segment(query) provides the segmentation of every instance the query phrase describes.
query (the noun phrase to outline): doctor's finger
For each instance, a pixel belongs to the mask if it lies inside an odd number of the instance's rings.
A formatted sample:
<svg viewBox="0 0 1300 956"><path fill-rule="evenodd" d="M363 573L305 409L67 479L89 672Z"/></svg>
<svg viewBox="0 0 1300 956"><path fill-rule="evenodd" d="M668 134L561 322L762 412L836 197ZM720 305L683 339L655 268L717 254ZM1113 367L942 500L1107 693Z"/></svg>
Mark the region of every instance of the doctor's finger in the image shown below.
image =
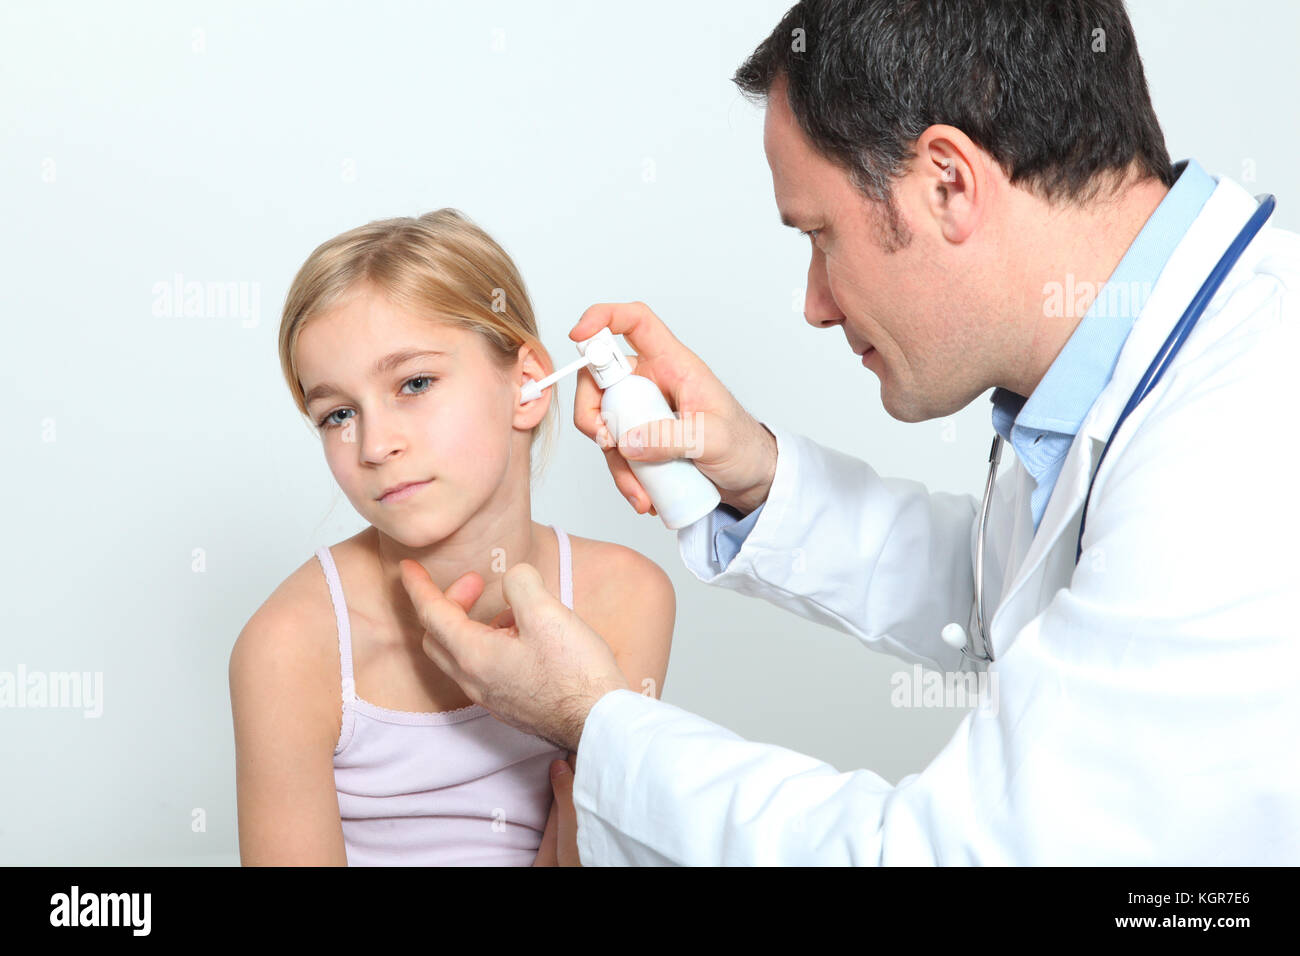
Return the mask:
<svg viewBox="0 0 1300 956"><path fill-rule="evenodd" d="M589 368L583 368L578 372L575 390L574 407L574 423L578 430L604 448L617 437L609 434L601 415L601 405L603 398L603 392L597 384ZM636 369L638 357L634 353L626 356L633 373Z"/></svg>
<svg viewBox="0 0 1300 956"><path fill-rule="evenodd" d="M516 620L513 609L507 605L490 623L490 627L501 629L509 629L517 626Z"/></svg>
<svg viewBox="0 0 1300 956"><path fill-rule="evenodd" d="M605 450L606 463L619 490L639 515L652 509L648 493L636 477L628 462L622 455L616 446Z"/></svg>
<svg viewBox="0 0 1300 956"><path fill-rule="evenodd" d="M467 676L441 643L430 632L426 631L422 640L422 649L428 658L437 666L440 671L450 677L464 688L464 682Z"/></svg>
<svg viewBox="0 0 1300 956"><path fill-rule="evenodd" d="M478 598L482 590L482 580L465 580L479 577L472 573L463 576L450 586L446 595L438 588L422 565L409 559L404 559L399 562L399 572L404 586L420 621L426 630L425 644L432 640L439 644L450 658L458 661L475 636L471 632L476 629L484 629L484 625L469 620L467 610Z"/></svg>
<svg viewBox="0 0 1300 956"><path fill-rule="evenodd" d="M600 303L592 305L585 311L568 335L573 341L580 341L590 337L604 328L609 328L612 334L624 336L636 352L651 358L663 355L670 355L685 348L656 314L642 301L622 303Z"/></svg>

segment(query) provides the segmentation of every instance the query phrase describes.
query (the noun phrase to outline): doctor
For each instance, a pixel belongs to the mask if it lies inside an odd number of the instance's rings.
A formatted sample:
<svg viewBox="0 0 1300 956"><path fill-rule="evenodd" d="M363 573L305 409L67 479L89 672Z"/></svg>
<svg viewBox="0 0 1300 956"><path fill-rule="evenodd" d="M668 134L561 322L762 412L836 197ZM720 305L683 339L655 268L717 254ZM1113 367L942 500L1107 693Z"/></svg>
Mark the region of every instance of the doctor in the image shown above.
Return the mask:
<svg viewBox="0 0 1300 956"><path fill-rule="evenodd" d="M414 563L403 564L404 582L429 631L425 651L499 718L577 753L571 797L582 864L1300 864L1300 691L1291 669L1300 649L1300 510L1294 497L1300 310L1300 237L1266 224L1244 247L1153 388L1120 421L1146 372L1216 264L1260 207L1248 190L1189 161L1170 164L1122 2L895 4L892 0L806 1L793 8L735 76L739 87L767 103L764 142L781 219L810 235L806 320L816 328L838 328L880 383L881 402L892 417L912 423L949 415L992 390L992 425L1013 450L990 495L984 549L979 549L980 497L934 493L750 414L643 303L592 306L569 334L578 341L607 326L637 349L636 371L657 381L679 414L697 417L698 467L722 490L723 506L678 534L682 558L699 580L756 597L859 638L866 646L942 671L995 670L998 702L973 708L932 763L894 785L867 769L844 771L781 747L756 742L627 686L604 641L543 589L537 570L518 564L503 579L513 616L501 630L467 620L483 582L469 574L442 594ZM684 456L681 447L605 448L613 480L641 514L650 504L625 461ZM574 422L606 447L593 381L582 373ZM983 564L982 629L974 586L976 562Z"/></svg>

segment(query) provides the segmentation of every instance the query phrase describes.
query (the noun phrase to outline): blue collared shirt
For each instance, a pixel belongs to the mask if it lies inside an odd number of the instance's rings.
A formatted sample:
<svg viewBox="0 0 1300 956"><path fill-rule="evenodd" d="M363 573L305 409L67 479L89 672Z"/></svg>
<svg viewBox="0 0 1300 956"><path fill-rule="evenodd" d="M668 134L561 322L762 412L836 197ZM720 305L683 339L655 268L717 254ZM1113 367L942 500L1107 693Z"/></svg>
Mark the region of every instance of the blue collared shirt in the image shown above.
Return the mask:
<svg viewBox="0 0 1300 956"><path fill-rule="evenodd" d="M1216 187L1216 180L1191 159L1173 165L1177 179L1099 291L1081 321L1028 399L1000 387L991 394L993 427L1013 448L1036 484L1030 503L1036 531L1077 431L1112 375L1124 343L1169 258ZM1066 281L1044 287L1044 305L1048 317L1068 315L1074 300L1095 288L1083 285L1085 277L1066 277Z"/></svg>
<svg viewBox="0 0 1300 956"><path fill-rule="evenodd" d="M1217 182L1192 158L1173 165L1177 179L1097 294L1077 327L1028 399L999 387L992 393L994 429L1009 443L1036 482L1030 503L1036 530L1069 449L1082 422L1111 377L1125 341L1170 256L1207 201ZM729 566L763 511L762 505L741 520L737 510L721 504L709 520L715 521L714 556L721 568ZM1085 286L1086 277L1068 277L1058 288L1044 288L1044 308L1066 316L1081 294L1094 288Z"/></svg>

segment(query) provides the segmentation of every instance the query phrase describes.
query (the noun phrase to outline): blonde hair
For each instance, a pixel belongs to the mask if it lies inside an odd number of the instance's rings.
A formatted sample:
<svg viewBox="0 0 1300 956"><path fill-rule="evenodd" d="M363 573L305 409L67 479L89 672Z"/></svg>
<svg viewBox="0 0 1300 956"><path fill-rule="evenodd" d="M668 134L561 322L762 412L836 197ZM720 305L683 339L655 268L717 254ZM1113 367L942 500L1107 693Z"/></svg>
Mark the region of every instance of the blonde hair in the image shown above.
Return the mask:
<svg viewBox="0 0 1300 956"><path fill-rule="evenodd" d="M297 339L306 323L338 302L359 284L368 283L387 294L397 305L436 321L481 334L503 373L516 361L521 344L529 344L538 354L548 375L555 367L539 337L531 302L517 267L498 243L459 211L447 207L416 217L402 217L374 221L346 232L317 246L297 273L287 294L279 335L279 351L282 369L295 403L305 417L308 413L296 363ZM553 393L545 418L531 431L530 454L542 438L541 464L533 457L533 478L539 475L549 454L557 417L558 397Z"/></svg>

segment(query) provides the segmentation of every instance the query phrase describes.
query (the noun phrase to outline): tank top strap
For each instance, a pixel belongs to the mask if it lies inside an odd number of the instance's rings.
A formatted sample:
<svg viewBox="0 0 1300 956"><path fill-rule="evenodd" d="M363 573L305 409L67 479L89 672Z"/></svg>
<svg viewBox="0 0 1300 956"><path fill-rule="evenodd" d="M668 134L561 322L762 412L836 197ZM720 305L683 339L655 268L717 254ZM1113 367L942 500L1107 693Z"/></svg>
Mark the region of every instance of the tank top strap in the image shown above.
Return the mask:
<svg viewBox="0 0 1300 956"><path fill-rule="evenodd" d="M340 578L329 547L324 545L315 553L323 568L330 592L337 623L341 669L342 701L346 705L355 699L355 684L354 680L349 617Z"/></svg>
<svg viewBox="0 0 1300 956"><path fill-rule="evenodd" d="M555 525L551 525L556 535L559 548L559 567L561 598L564 605L573 610L573 587L571 549L568 535L562 529Z"/></svg>

